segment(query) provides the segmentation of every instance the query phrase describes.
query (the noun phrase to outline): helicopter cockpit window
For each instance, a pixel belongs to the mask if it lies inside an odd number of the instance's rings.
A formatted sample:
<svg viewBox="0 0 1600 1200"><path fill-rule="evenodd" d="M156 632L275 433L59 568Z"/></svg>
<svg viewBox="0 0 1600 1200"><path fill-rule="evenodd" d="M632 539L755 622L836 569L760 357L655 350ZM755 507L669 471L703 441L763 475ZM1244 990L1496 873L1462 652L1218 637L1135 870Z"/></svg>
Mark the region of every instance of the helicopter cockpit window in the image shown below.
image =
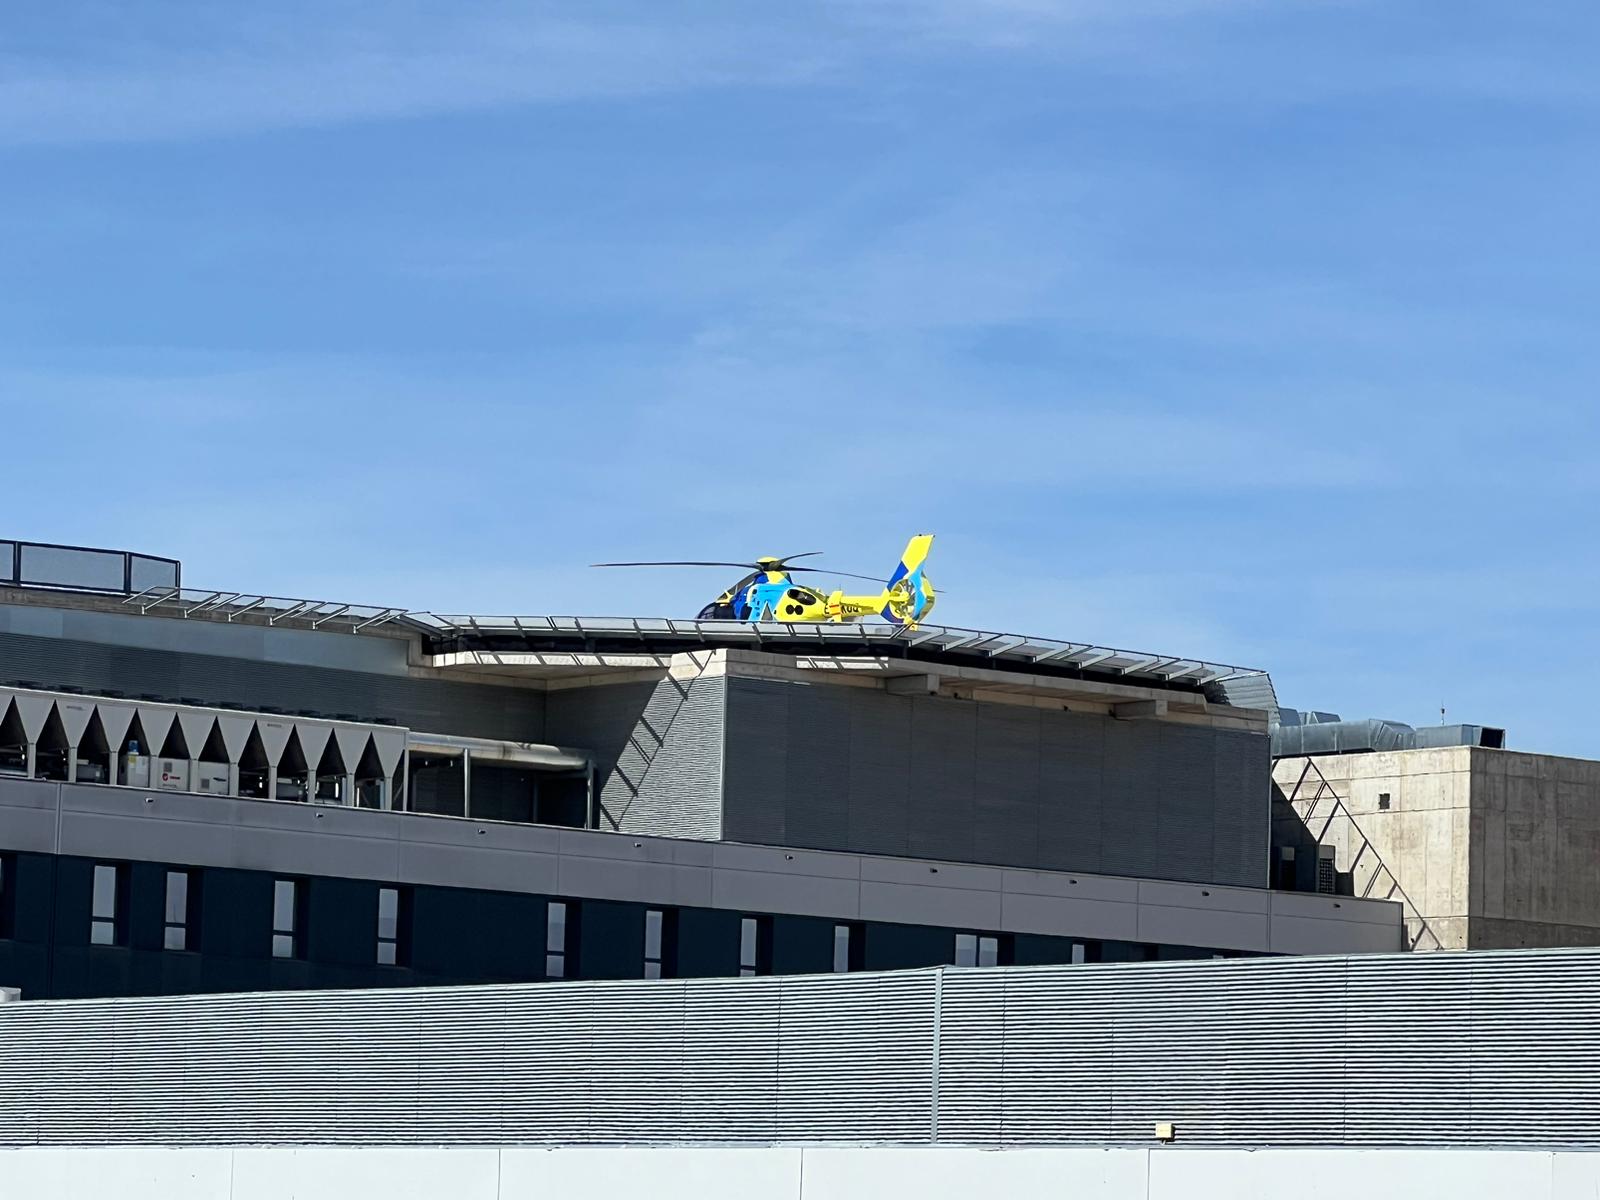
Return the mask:
<svg viewBox="0 0 1600 1200"><path fill-rule="evenodd" d="M790 589L787 596L792 600L801 604L810 604L819 602L818 597L811 593L800 589Z"/></svg>

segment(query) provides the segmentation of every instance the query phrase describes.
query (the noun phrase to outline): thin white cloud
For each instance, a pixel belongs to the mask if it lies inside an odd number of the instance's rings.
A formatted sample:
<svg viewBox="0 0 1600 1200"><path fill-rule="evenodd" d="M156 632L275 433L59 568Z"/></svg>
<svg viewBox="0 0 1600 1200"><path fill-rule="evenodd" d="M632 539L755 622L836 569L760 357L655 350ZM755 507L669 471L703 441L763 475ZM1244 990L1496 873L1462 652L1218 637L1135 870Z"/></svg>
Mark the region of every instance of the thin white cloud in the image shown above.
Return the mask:
<svg viewBox="0 0 1600 1200"><path fill-rule="evenodd" d="M819 69L821 47L813 40L787 38L785 26L712 21L646 19L641 15L607 18L581 6L498 9L465 3L406 13L382 4L346 6L330 16L304 9L296 21L242 20L199 41L170 31L76 45L72 56L0 56L0 144L179 139L530 104L640 96L739 83L773 85L807 77Z"/></svg>
<svg viewBox="0 0 1600 1200"><path fill-rule="evenodd" d="M634 98L703 89L836 83L891 62L954 46L1005 51L1034 46L1136 72L1150 68L1148 32L1263 6L1264 0L826 0L801 5L537 3L505 4L484 0L396 5L370 0L321 4L281 4L263 9L93 7L52 46L26 45L18 36L0 53L0 145L173 140L539 104Z"/></svg>

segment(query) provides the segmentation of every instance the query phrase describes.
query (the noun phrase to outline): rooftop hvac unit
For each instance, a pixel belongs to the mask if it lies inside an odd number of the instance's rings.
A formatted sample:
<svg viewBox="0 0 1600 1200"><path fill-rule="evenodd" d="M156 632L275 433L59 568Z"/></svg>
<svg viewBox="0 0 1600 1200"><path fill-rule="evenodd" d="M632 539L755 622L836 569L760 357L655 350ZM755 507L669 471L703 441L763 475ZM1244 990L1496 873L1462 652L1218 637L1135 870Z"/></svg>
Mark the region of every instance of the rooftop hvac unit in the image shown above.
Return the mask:
<svg viewBox="0 0 1600 1200"><path fill-rule="evenodd" d="M151 770L150 786L159 790L189 791L190 772L188 759L156 758L151 760Z"/></svg>
<svg viewBox="0 0 1600 1200"><path fill-rule="evenodd" d="M150 787L152 759L134 752L122 754L119 769L119 782L128 787L135 788L145 788Z"/></svg>
<svg viewBox="0 0 1600 1200"><path fill-rule="evenodd" d="M204 762L197 762L192 781L192 790L201 793L223 795L227 795L229 791L229 769L227 764Z"/></svg>
<svg viewBox="0 0 1600 1200"><path fill-rule="evenodd" d="M1335 849L1331 846L1319 845L1316 878L1316 893L1332 895L1336 893Z"/></svg>

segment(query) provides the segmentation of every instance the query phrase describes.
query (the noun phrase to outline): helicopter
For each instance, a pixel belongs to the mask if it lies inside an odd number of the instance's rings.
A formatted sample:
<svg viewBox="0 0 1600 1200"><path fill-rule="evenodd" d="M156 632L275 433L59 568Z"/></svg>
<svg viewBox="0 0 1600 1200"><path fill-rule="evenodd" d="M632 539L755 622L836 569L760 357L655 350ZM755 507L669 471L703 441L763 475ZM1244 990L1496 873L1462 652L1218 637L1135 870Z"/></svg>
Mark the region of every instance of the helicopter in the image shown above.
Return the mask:
<svg viewBox="0 0 1600 1200"><path fill-rule="evenodd" d="M937 594L923 570L934 536L921 533L911 538L893 572L885 582L869 576L808 566L790 566L796 560L821 554L816 552L759 558L752 563L712 561L664 561L599 563L592 566L606 568L680 566L754 568L699 612L698 619L750 622L851 622L877 614L889 622L913 629L932 612ZM841 590L826 592L793 579L797 571L867 580L881 586L875 594L848 594Z"/></svg>

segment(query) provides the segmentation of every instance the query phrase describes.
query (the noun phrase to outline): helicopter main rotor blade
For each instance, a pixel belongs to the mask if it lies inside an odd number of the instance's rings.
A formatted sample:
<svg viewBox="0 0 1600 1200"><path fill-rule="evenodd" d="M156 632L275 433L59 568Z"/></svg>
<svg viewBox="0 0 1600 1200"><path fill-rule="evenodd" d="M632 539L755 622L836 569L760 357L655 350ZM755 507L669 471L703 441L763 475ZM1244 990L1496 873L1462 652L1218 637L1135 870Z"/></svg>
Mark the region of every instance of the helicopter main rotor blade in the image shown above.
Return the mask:
<svg viewBox="0 0 1600 1200"><path fill-rule="evenodd" d="M676 560L678 561L667 561L615 562L590 564L593 567L655 567L678 566L713 567L726 567L749 570L756 569L756 564L716 561Z"/></svg>
<svg viewBox="0 0 1600 1200"><path fill-rule="evenodd" d="M777 560L780 564L789 562L800 558L817 556L825 552L817 551L815 552L806 552L784 556Z"/></svg>
<svg viewBox="0 0 1600 1200"><path fill-rule="evenodd" d="M884 578L877 576L872 576L836 570L824 567L802 567L789 568L794 571L817 573L862 580L883 586L887 583Z"/></svg>

